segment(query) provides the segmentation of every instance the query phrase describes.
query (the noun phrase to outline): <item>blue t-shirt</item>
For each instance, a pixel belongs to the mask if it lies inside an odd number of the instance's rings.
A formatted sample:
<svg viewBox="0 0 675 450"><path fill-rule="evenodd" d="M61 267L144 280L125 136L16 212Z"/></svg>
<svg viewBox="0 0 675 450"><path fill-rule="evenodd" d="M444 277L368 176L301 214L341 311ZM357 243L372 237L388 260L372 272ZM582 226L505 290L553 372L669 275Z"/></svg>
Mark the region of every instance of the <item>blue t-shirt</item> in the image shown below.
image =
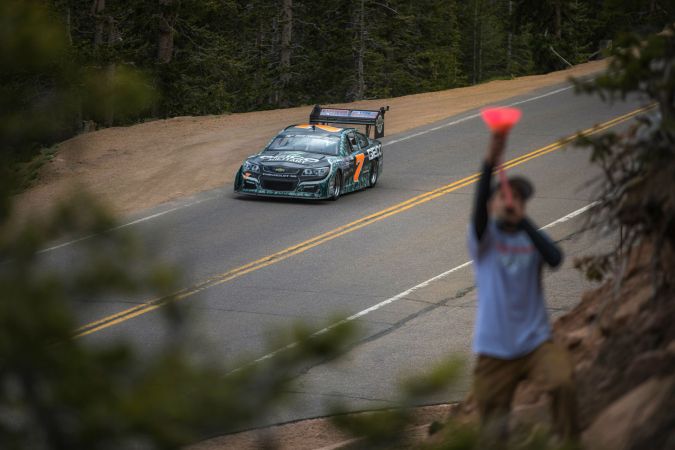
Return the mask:
<svg viewBox="0 0 675 450"><path fill-rule="evenodd" d="M478 304L473 346L474 353L504 359L512 359L529 353L551 337L551 331L543 297L541 282L542 258L525 231L510 233L499 229L494 221L490 220L479 242L473 224L470 225L468 244L471 255L477 284Z"/></svg>

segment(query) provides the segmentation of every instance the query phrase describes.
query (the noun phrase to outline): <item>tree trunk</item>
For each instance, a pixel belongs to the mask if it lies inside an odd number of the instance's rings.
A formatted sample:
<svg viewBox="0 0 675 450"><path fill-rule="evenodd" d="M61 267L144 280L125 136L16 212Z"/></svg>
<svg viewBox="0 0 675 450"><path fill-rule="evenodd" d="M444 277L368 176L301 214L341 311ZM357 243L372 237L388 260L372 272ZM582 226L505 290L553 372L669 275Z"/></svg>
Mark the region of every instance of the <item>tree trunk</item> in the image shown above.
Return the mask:
<svg viewBox="0 0 675 450"><path fill-rule="evenodd" d="M94 43L94 47L97 48L103 43L103 38L105 27L105 23L106 21L103 15L105 8L105 0L94 0L92 6L91 14L94 18L95 22Z"/></svg>
<svg viewBox="0 0 675 450"><path fill-rule="evenodd" d="M159 0L159 3L161 12L159 18L159 27L158 46L157 61L161 64L166 64L171 62L174 48L174 27L177 16L177 12L179 4L179 0Z"/></svg>
<svg viewBox="0 0 675 450"><path fill-rule="evenodd" d="M73 44L71 17L71 8L67 6L66 13L66 26L69 45L72 46Z"/></svg>
<svg viewBox="0 0 675 450"><path fill-rule="evenodd" d="M478 42L478 0L474 0L474 9L473 32L473 56L472 60L473 64L472 77L472 84L477 84L477 74L478 70L477 66L478 54L477 48Z"/></svg>
<svg viewBox="0 0 675 450"><path fill-rule="evenodd" d="M105 104L103 122L104 120L104 126L108 127L112 127L114 124L115 113L114 102L113 94L111 89L108 94L104 100ZM105 82L110 86L114 85L116 74L116 65L114 62L110 62L107 66L105 72Z"/></svg>
<svg viewBox="0 0 675 450"><path fill-rule="evenodd" d="M359 0L359 8L356 15L357 16L355 21L357 32L356 40L355 59L356 76L355 85L353 91L353 100L359 100L363 98L365 94L364 63L365 53L365 0Z"/></svg>
<svg viewBox="0 0 675 450"><path fill-rule="evenodd" d="M513 19L512 14L513 2L512 0L508 0L508 23L507 46L507 55L506 68L507 74L511 75L512 65L512 47L513 29L512 31L513 25Z"/></svg>
<svg viewBox="0 0 675 450"><path fill-rule="evenodd" d="M104 14L106 5L104 0L93 0L91 13L95 21L95 29L93 46L96 52L104 45L111 48L114 44L114 21L112 16L107 16ZM114 123L114 104L112 94L109 93L103 100L103 116L102 118L104 126L111 127ZM114 82L116 69L116 65L114 61L110 60L106 65L106 69L103 75L102 83L111 86Z"/></svg>
<svg viewBox="0 0 675 450"><path fill-rule="evenodd" d="M292 41L293 21L293 0L282 0L281 38L280 41L281 45L280 52L280 79L279 100L284 106L287 102L286 95L286 89L290 82L291 76L290 66L291 66Z"/></svg>
<svg viewBox="0 0 675 450"><path fill-rule="evenodd" d="M478 41L478 62L477 64L478 68L478 72L477 76L478 82L482 81L482 61L483 51L484 31L482 25L482 19L479 24L479 28L478 32L479 36Z"/></svg>
<svg viewBox="0 0 675 450"><path fill-rule="evenodd" d="M555 14L554 33L556 40L560 41L562 37L562 0L555 0L554 3Z"/></svg>
<svg viewBox="0 0 675 450"><path fill-rule="evenodd" d="M259 68L263 67L264 53L263 49L264 33L263 23L260 21L257 26L255 56L255 63ZM265 93L259 89L263 83L264 75L262 70L255 70L254 75L254 84L256 91L255 105L258 106L262 105L265 101Z"/></svg>

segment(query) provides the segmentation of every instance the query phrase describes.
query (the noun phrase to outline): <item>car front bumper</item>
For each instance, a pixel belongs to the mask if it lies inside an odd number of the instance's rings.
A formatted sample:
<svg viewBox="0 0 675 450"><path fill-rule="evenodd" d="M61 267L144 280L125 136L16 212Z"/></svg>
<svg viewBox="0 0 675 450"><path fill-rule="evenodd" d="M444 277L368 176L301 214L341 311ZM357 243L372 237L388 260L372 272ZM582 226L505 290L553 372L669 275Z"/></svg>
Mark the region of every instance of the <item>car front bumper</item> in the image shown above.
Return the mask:
<svg viewBox="0 0 675 450"><path fill-rule="evenodd" d="M311 199L325 199L329 197L329 182L330 176L317 180L301 180L297 178L274 178L263 175L256 175L246 176L239 171L235 184L235 192L248 195L270 197L300 198Z"/></svg>

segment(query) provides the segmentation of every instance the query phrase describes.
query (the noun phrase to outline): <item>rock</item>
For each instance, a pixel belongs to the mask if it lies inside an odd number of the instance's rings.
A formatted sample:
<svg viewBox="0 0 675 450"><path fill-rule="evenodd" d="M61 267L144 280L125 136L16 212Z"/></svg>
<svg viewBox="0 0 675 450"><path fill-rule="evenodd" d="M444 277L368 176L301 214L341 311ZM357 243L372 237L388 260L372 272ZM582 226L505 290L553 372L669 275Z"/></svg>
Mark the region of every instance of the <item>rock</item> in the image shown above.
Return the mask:
<svg viewBox="0 0 675 450"><path fill-rule="evenodd" d="M539 425L545 425L550 428L552 419L551 412L551 403L550 396L541 392L534 402L525 403L515 402L512 408L509 426L511 430L527 429L530 427L535 427Z"/></svg>
<svg viewBox="0 0 675 450"><path fill-rule="evenodd" d="M632 440L637 431L646 423L655 419L655 415L660 409L663 402L669 399L675 386L675 376L664 378L652 378L624 395L602 411L583 434L582 441L588 450L626 450L631 448Z"/></svg>
<svg viewBox="0 0 675 450"><path fill-rule="evenodd" d="M670 355L675 355L675 340L674 340L670 342L666 348L666 352Z"/></svg>
<svg viewBox="0 0 675 450"><path fill-rule="evenodd" d="M581 346L585 340L587 340L591 333L591 328L587 326L578 329L569 333L562 338L563 342L565 346L568 350L573 350Z"/></svg>
<svg viewBox="0 0 675 450"><path fill-rule="evenodd" d="M630 324L631 320L637 315L644 306L653 296L653 288L650 283L643 283L637 290L627 295L625 293L623 301L619 303L616 311L613 315L611 325L612 329L619 329Z"/></svg>
<svg viewBox="0 0 675 450"><path fill-rule="evenodd" d="M633 380L645 380L653 376L656 376L661 374L665 375L669 373L675 373L675 354L671 354L666 350L656 350L643 353L633 360L626 371L626 378Z"/></svg>

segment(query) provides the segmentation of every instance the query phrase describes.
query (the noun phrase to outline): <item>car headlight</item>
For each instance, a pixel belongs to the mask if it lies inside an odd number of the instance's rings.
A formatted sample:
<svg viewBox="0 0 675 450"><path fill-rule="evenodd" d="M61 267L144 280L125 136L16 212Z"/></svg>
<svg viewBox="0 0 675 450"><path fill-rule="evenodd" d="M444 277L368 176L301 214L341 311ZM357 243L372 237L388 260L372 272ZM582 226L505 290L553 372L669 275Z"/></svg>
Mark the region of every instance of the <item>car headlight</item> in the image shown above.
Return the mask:
<svg viewBox="0 0 675 450"><path fill-rule="evenodd" d="M330 169L330 167L322 167L318 168L310 168L304 169L302 174L305 176L315 176L320 177L326 175Z"/></svg>
<svg viewBox="0 0 675 450"><path fill-rule="evenodd" d="M251 172L260 172L260 168L258 164L255 164L248 161L245 161L243 165L243 171L246 172L246 171Z"/></svg>

